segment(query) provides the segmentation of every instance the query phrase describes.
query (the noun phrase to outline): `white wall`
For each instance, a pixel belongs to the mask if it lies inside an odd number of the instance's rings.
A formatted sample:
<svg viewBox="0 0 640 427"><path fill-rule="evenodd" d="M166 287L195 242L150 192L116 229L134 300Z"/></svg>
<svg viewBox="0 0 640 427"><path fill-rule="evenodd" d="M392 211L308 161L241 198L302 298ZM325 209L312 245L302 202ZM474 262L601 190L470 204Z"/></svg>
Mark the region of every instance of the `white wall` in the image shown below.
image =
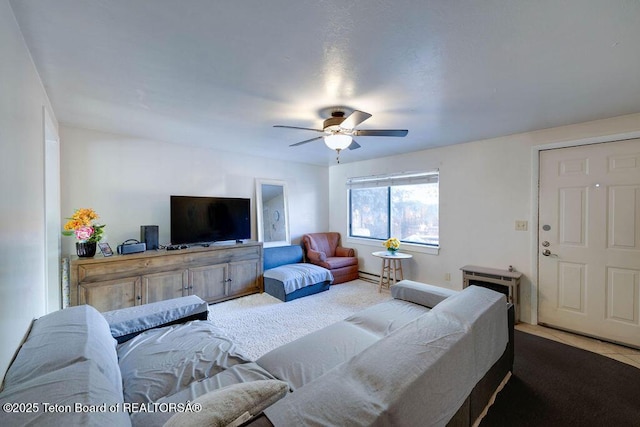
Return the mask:
<svg viewBox="0 0 640 427"><path fill-rule="evenodd" d="M331 210L330 228L347 236L347 200L345 182L346 178L406 171L425 171L438 168L440 172L440 251L438 255L425 254L406 245L401 249L415 256L410 262L403 262L405 277L454 289L462 289L461 267L467 264L506 269L510 264L525 275L521 290L522 304L521 317L526 323L536 318L531 309L536 309L532 283L536 276L537 235L535 189L537 147L561 145L571 141L600 141L604 139L616 139L616 135L640 131L640 114L575 125L433 149L381 159L331 166L330 171ZM361 271L380 274L380 260L371 256L371 252L381 250L381 245L343 237L344 243L358 250ZM528 220L529 232L515 231L515 220ZM446 273L451 275L451 281L444 280Z"/></svg>
<svg viewBox="0 0 640 427"><path fill-rule="evenodd" d="M160 244L170 243L170 218L169 195L218 196L252 198L252 238L257 239L255 204L255 178L284 180L287 184L292 243L298 243L303 233L328 229L328 168L216 151L200 147L179 145L65 126L61 126L62 218L69 217L76 208L89 207L95 209L107 226L105 230L106 239L115 252L117 245L130 238L140 239L140 225L159 225ZM63 241L63 254L74 253L74 239L66 236Z"/></svg>
<svg viewBox="0 0 640 427"><path fill-rule="evenodd" d="M0 0L0 115L0 217L0 372L4 372L27 329L32 319L46 313L46 293L44 277L44 258L45 254L44 237L44 142L43 105L51 113L47 97L18 27L8 1Z"/></svg>

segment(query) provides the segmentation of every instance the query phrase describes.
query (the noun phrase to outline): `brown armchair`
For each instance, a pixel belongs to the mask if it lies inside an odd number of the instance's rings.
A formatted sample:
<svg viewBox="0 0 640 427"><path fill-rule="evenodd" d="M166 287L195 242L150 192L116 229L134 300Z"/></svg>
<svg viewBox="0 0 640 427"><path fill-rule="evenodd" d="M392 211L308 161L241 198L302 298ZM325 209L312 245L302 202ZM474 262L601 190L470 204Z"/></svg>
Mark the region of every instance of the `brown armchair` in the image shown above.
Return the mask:
<svg viewBox="0 0 640 427"><path fill-rule="evenodd" d="M303 235L302 240L305 251L306 258L308 262L321 266L330 270L334 277L333 285L353 280L358 279L358 259L355 255L354 249L342 247L340 243L340 234L336 232L328 232L324 233L312 233Z"/></svg>

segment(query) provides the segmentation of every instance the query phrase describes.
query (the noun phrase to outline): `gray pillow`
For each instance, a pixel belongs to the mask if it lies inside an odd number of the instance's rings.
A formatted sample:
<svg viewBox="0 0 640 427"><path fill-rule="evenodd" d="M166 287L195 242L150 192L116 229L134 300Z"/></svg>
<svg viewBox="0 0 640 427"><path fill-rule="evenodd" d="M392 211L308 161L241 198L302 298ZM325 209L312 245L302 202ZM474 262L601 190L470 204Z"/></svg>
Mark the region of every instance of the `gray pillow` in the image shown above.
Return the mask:
<svg viewBox="0 0 640 427"><path fill-rule="evenodd" d="M393 298L407 301L427 307L432 308L450 296L456 295L459 291L452 290L409 280L402 280L391 287L391 293Z"/></svg>
<svg viewBox="0 0 640 427"><path fill-rule="evenodd" d="M30 332L6 374L4 386L8 388L51 372L85 360L92 360L105 377L111 380L116 390L122 393L122 380L116 352L116 341L111 335L108 324L104 318L94 307L87 305L81 305L60 310L41 317L35 321Z"/></svg>
<svg viewBox="0 0 640 427"><path fill-rule="evenodd" d="M238 426L259 414L265 409L286 395L288 391L288 383L277 380L262 380L245 383L235 384L203 395L191 402L191 406L200 405L198 412L180 412L175 414L165 423L163 427L214 426Z"/></svg>

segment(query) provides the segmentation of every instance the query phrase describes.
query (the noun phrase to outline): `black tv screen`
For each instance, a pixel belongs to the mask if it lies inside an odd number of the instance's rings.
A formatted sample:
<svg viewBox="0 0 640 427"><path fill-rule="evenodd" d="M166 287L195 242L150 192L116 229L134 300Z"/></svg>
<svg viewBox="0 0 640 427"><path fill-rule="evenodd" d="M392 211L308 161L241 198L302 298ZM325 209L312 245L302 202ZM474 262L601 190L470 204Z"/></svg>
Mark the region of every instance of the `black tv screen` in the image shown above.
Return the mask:
<svg viewBox="0 0 640 427"><path fill-rule="evenodd" d="M170 196L171 244L182 244L209 243L219 241L251 239L250 211L250 199L240 198L208 197L178 196Z"/></svg>

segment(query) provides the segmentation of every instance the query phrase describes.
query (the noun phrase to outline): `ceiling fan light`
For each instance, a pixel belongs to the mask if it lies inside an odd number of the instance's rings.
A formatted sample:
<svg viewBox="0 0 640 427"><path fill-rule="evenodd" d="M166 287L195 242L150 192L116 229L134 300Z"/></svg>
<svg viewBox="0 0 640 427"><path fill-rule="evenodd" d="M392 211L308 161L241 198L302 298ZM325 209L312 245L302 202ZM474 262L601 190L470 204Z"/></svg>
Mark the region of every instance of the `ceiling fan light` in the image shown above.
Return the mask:
<svg viewBox="0 0 640 427"><path fill-rule="evenodd" d="M333 134L324 137L324 141L327 146L328 147L333 150L341 150L346 149L350 145L352 141L352 137L350 135L340 134Z"/></svg>

